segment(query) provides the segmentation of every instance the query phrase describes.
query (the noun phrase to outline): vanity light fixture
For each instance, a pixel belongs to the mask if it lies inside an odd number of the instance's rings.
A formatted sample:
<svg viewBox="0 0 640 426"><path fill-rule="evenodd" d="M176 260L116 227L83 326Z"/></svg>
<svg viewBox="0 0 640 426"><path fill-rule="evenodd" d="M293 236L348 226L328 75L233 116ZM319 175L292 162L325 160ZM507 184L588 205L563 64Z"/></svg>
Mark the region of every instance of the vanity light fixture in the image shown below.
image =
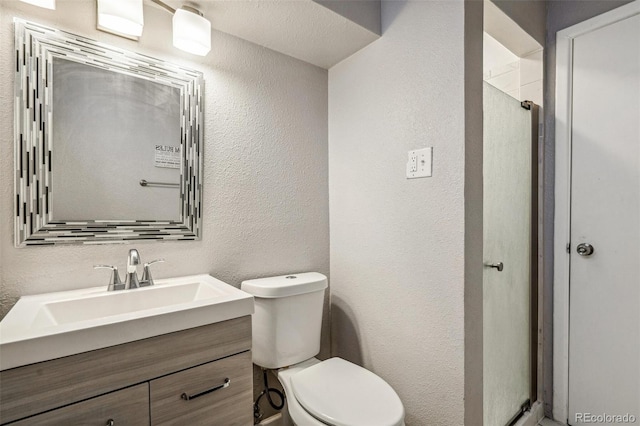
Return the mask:
<svg viewBox="0 0 640 426"><path fill-rule="evenodd" d="M176 10L161 0L149 0L173 15L173 43L174 47L196 55L204 56L211 50L211 24L197 8L185 5ZM141 36L143 27L143 0L97 0L98 8L98 29L136 40Z"/></svg>
<svg viewBox="0 0 640 426"><path fill-rule="evenodd" d="M56 6L56 0L21 0L22 2L49 9L55 10Z"/></svg>
<svg viewBox="0 0 640 426"><path fill-rule="evenodd" d="M193 54L201 56L205 56L211 49L211 23L203 15L200 11L188 6L181 6L183 7L175 11L173 18L173 43L174 47Z"/></svg>
<svg viewBox="0 0 640 426"><path fill-rule="evenodd" d="M203 15L199 10L191 6L185 5L176 10L165 3L161 0L150 0L164 9L173 15L172 26L173 24L173 43L174 47L193 54L204 56L211 50L211 23Z"/></svg>
<svg viewBox="0 0 640 426"><path fill-rule="evenodd" d="M144 21L143 18L143 0L97 0L97 16L98 22L97 27L98 29L136 40L142 35Z"/></svg>

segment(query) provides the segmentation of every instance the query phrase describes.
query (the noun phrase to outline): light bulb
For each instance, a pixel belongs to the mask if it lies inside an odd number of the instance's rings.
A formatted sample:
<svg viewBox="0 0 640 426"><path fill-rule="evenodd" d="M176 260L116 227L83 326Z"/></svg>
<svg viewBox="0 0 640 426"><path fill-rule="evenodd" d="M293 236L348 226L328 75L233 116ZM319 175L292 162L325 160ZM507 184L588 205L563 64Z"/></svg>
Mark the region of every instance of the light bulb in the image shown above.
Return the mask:
<svg viewBox="0 0 640 426"><path fill-rule="evenodd" d="M194 9L184 7L175 11L173 18L173 45L177 48L196 55L205 56L211 49L211 24L207 19L200 15L198 11Z"/></svg>
<svg viewBox="0 0 640 426"><path fill-rule="evenodd" d="M98 29L121 35L139 38L142 34L144 21L143 16L143 0L98 0Z"/></svg>

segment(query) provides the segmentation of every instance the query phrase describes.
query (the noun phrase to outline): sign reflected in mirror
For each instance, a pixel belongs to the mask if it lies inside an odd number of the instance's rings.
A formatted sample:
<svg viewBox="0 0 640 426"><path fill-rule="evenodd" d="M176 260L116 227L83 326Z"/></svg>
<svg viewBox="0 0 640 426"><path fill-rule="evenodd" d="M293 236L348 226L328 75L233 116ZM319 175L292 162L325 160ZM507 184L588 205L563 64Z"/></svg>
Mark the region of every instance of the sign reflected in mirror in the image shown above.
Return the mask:
<svg viewBox="0 0 640 426"><path fill-rule="evenodd" d="M203 78L200 72L15 18L16 44L15 172L16 212L15 240L17 246L70 243L102 243L135 240L192 240L200 238L201 231Z"/></svg>

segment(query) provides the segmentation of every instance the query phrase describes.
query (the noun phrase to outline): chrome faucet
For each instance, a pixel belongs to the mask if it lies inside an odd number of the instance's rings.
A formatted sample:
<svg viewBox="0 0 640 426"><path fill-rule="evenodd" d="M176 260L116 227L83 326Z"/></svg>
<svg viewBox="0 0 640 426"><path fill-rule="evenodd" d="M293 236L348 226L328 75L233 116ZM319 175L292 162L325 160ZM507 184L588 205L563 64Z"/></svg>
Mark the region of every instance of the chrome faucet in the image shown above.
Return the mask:
<svg viewBox="0 0 640 426"><path fill-rule="evenodd" d="M125 289L130 289L139 288L140 284L137 273L137 267L140 263L140 257L138 251L135 249L130 249L127 260L127 274L125 280Z"/></svg>
<svg viewBox="0 0 640 426"><path fill-rule="evenodd" d="M155 285L151 273L150 266L156 263L164 262L164 259L158 259L144 264L142 279L138 279L137 267L141 262L139 252L135 249L131 249L128 254L127 263L127 270L124 284L121 280L116 266L106 265L94 265L94 269L110 269L112 272L107 291L126 290Z"/></svg>

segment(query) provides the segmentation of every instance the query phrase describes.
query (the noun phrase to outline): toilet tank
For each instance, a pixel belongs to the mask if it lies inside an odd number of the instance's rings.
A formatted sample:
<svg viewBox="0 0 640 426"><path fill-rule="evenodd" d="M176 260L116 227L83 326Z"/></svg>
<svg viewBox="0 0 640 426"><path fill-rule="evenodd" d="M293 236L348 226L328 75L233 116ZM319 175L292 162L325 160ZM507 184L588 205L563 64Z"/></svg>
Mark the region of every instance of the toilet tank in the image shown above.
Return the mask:
<svg viewBox="0 0 640 426"><path fill-rule="evenodd" d="M320 349L320 338L324 298L324 292L328 285L326 276L315 272L303 273L243 281L240 289L253 295L255 299L255 311L252 317L252 354L254 364L265 368L275 369L296 364L316 356Z"/></svg>

